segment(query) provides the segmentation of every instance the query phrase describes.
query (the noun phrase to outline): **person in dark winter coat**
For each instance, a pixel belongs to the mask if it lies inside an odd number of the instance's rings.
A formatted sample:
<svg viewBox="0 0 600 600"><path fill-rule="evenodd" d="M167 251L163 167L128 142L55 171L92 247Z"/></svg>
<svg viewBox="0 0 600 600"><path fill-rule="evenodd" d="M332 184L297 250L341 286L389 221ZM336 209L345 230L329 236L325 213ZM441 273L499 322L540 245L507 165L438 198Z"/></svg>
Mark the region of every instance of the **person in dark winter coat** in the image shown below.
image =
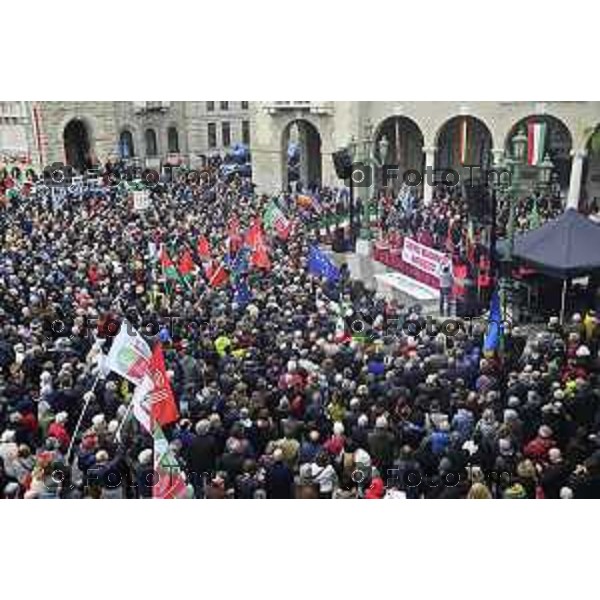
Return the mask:
<svg viewBox="0 0 600 600"><path fill-rule="evenodd" d="M280 449L276 449L273 454L273 464L267 468L265 479L265 487L267 498L274 499L289 499L294 497L294 475L292 469L283 461L283 454Z"/></svg>

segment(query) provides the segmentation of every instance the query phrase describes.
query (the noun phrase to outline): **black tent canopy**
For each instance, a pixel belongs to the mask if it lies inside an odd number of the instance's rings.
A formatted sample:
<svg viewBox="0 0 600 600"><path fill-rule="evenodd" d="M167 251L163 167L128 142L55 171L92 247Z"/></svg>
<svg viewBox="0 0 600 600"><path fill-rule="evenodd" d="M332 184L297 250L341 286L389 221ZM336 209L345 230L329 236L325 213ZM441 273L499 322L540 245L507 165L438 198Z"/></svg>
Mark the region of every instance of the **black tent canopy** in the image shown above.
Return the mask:
<svg viewBox="0 0 600 600"><path fill-rule="evenodd" d="M588 275L600 270L600 226L574 209L568 209L559 217L534 230L517 237L514 243L513 256L536 268L539 272L563 280L563 291L561 301L561 322L563 322L567 287L570 278Z"/></svg>
<svg viewBox="0 0 600 600"><path fill-rule="evenodd" d="M568 209L562 215L538 228L517 237L514 242L513 255L530 264L540 271L548 275L562 279L566 279L589 274L593 271L600 270L600 226L574 209Z"/></svg>

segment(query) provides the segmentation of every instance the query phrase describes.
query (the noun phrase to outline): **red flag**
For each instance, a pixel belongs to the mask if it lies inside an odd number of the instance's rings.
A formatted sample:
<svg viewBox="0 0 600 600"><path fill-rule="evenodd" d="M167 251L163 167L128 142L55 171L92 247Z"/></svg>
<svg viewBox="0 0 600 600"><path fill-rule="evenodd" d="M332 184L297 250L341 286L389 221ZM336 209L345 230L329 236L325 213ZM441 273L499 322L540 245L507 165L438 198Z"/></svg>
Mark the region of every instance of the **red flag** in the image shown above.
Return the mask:
<svg viewBox="0 0 600 600"><path fill-rule="evenodd" d="M195 264L192 257L190 252L187 248L181 257L179 261L179 271L182 276L185 276L191 273L195 270Z"/></svg>
<svg viewBox="0 0 600 600"><path fill-rule="evenodd" d="M173 267L174 265L164 245L161 245L160 257L160 261L161 265L165 270L170 267Z"/></svg>
<svg viewBox="0 0 600 600"><path fill-rule="evenodd" d="M255 219L253 223L246 233L245 244L254 249L256 248L259 243L264 243L263 238L262 227L260 219Z"/></svg>
<svg viewBox="0 0 600 600"><path fill-rule="evenodd" d="M228 224L228 234L230 237L234 237L239 236L239 220L236 215L234 215L229 219Z"/></svg>
<svg viewBox="0 0 600 600"><path fill-rule="evenodd" d="M228 251L230 255L234 256L238 251L241 247L243 243L243 239L241 234L239 230L240 225L239 220L235 214L229 219L227 229L228 241Z"/></svg>
<svg viewBox="0 0 600 600"><path fill-rule="evenodd" d="M179 415L171 386L166 372L163 355L160 343L155 344L150 362L150 372L154 385L153 389L150 393L151 401L151 413L153 421L163 426L178 420Z"/></svg>
<svg viewBox="0 0 600 600"><path fill-rule="evenodd" d="M203 235L198 238L197 249L198 253L202 261L211 259L211 251L209 242L207 238Z"/></svg>
<svg viewBox="0 0 600 600"><path fill-rule="evenodd" d="M228 273L223 264L221 264L216 267L216 270L213 266L210 270L210 275L207 274L209 278L209 285L213 287L219 287L227 282L229 277Z"/></svg>
<svg viewBox="0 0 600 600"><path fill-rule="evenodd" d="M271 262L267 250L267 246L265 242L260 219L258 217L246 233L245 244L253 250L250 260L250 264L258 268L271 269Z"/></svg>
<svg viewBox="0 0 600 600"><path fill-rule="evenodd" d="M258 268L261 268L269 270L271 269L271 262L265 245L263 244L257 247L253 252L250 261L250 263Z"/></svg>

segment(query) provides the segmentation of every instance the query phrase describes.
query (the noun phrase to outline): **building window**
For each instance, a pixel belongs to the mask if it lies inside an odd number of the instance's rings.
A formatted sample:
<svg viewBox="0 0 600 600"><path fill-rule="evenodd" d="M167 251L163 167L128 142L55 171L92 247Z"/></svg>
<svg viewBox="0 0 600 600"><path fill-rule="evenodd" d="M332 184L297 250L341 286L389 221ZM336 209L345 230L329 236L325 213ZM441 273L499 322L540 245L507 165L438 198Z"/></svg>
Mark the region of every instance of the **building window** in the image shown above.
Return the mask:
<svg viewBox="0 0 600 600"><path fill-rule="evenodd" d="M120 135L119 148L119 152L122 159L130 158L134 156L134 146L132 133L127 130L123 130Z"/></svg>
<svg viewBox="0 0 600 600"><path fill-rule="evenodd" d="M208 123L208 147L210 148L214 148L217 146L216 123Z"/></svg>
<svg viewBox="0 0 600 600"><path fill-rule="evenodd" d="M247 101L241 101L241 109L244 110L248 110L249 106L249 102Z"/></svg>
<svg viewBox="0 0 600 600"><path fill-rule="evenodd" d="M243 121L242 122L242 143L248 146L250 145L250 122L246 120L245 120Z"/></svg>
<svg viewBox="0 0 600 600"><path fill-rule="evenodd" d="M156 133L154 129L147 129L145 133L146 149L146 156L156 156L158 152L157 147L157 138Z"/></svg>
<svg viewBox="0 0 600 600"><path fill-rule="evenodd" d="M223 111L227 111L229 108L229 102L227 101L220 101L220 109Z"/></svg>
<svg viewBox="0 0 600 600"><path fill-rule="evenodd" d="M169 127L168 132L168 151L171 153L179 153L179 146L178 133L176 127Z"/></svg>
<svg viewBox="0 0 600 600"><path fill-rule="evenodd" d="M231 142L230 131L230 123L228 122L223 122L221 128L222 126L222 144L225 148L226 147L230 146Z"/></svg>
<svg viewBox="0 0 600 600"><path fill-rule="evenodd" d="M213 112L215 108L215 102L213 101L207 101L206 104L206 108L207 112Z"/></svg>

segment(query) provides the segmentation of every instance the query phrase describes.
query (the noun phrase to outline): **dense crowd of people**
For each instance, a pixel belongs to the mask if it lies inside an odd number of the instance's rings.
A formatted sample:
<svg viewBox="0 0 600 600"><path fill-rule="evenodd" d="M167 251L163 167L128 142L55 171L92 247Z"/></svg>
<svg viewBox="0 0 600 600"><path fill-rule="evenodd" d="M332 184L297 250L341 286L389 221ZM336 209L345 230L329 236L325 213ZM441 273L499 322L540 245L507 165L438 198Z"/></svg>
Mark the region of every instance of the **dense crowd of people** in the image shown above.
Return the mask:
<svg viewBox="0 0 600 600"><path fill-rule="evenodd" d="M567 326L552 318L544 330L533 334L506 326L499 351L487 355L482 352L485 327L462 329L448 336L435 327L425 327L419 306L404 307L353 281L343 264L336 278L319 276L309 269L308 252L317 235L312 224L341 197L334 191L322 189L318 203L301 205L294 194L284 194L276 200L292 223L289 237L264 230L267 255L236 270L232 266L247 244L249 230L261 221L271 198L255 193L250 179L239 175L224 177L216 166L207 165L202 180L177 179L151 186L149 208L136 211L127 185L115 185L112 179L65 194L58 205L49 192L6 181L0 220L0 498L150 498L153 494L153 439L131 415L132 385L114 373L98 378L95 351L108 352L116 331L104 326L108 320L133 323L141 334L162 344L180 418L164 430L196 498L600 498L600 327L593 313L572 316ZM415 206L399 215L414 233L429 231L434 245L445 243L453 221L466 217L460 199L440 194L429 207ZM161 247L176 261L189 252L195 267L190 278L173 283L166 278L158 257ZM215 285L215 271L226 264L229 278ZM363 335L353 335L356 320L364 324Z"/></svg>

